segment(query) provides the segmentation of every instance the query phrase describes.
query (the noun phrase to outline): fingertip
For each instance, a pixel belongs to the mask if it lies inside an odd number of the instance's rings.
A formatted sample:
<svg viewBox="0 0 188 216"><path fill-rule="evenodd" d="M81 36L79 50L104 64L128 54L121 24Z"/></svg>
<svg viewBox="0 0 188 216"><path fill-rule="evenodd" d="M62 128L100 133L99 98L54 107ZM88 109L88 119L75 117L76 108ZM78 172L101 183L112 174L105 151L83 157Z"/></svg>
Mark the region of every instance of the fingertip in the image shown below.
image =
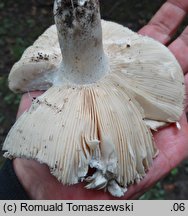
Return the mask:
<svg viewBox="0 0 188 216"><path fill-rule="evenodd" d="M157 30L157 26L154 26L149 24L145 26L141 29L140 29L138 33L142 35L150 37L164 44L167 44L171 39L171 37L167 34L161 33L161 32Z"/></svg>

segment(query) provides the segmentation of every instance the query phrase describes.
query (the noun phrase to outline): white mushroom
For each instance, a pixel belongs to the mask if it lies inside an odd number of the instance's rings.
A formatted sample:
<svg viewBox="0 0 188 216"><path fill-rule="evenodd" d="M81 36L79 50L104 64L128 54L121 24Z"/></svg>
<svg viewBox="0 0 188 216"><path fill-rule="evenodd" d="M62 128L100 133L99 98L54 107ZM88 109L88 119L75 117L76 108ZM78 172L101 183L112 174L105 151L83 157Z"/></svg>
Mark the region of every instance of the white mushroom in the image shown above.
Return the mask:
<svg viewBox="0 0 188 216"><path fill-rule="evenodd" d="M54 6L55 21L57 28L52 26L30 47L24 53L20 61L13 66L9 78L9 82L11 90L25 92L35 90L48 90L43 94L34 100L30 109L20 117L10 131L5 141L3 148L6 157L23 157L37 160L48 165L52 173L61 182L69 185L84 181L88 182L86 188L91 189L95 188L108 190L114 196L123 196L129 184L140 181L145 175L158 151L155 147L150 128L155 129L167 123L178 122L183 110L184 90L184 80L182 70L175 58L166 47L150 38L139 35L124 27L112 22L102 21L102 29L99 10L99 4L97 0L56 0ZM92 176L88 176L88 171L90 167L97 170ZM60 48L58 44L59 39Z"/></svg>

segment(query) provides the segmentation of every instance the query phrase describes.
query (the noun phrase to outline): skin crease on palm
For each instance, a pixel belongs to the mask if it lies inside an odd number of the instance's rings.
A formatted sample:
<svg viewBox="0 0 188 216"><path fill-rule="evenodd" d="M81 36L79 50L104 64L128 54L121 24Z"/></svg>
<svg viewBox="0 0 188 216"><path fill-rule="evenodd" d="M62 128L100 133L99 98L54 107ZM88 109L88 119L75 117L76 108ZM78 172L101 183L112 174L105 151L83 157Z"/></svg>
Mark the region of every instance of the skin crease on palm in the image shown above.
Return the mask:
<svg viewBox="0 0 188 216"><path fill-rule="evenodd" d="M86 190L81 183L73 186L64 186L60 183L51 175L47 166L34 161L22 159L15 159L13 163L15 171L21 183L31 199L45 199L88 200L92 200L118 199L101 190L101 191ZM154 133L154 138L157 146L160 152L158 156L154 160L153 165L147 173L144 179L138 184L131 185L123 198L122 196L121 199L136 199L155 184L159 180L165 176L171 169L175 167L183 160L188 157L188 122L184 113L180 121L181 130L178 130L175 124L173 124ZM143 27L139 32L140 34L149 36L168 46L171 51L176 57L183 69L185 75L186 95L188 92L188 30L188 26L178 38L171 42L171 38L174 34L183 20L186 16L188 12L188 0L168 0L160 9L146 26ZM31 97L35 97L43 93L41 92L30 92L32 93L23 95L18 113L18 117L31 106ZM188 101L186 98L185 105L185 112L188 111Z"/></svg>

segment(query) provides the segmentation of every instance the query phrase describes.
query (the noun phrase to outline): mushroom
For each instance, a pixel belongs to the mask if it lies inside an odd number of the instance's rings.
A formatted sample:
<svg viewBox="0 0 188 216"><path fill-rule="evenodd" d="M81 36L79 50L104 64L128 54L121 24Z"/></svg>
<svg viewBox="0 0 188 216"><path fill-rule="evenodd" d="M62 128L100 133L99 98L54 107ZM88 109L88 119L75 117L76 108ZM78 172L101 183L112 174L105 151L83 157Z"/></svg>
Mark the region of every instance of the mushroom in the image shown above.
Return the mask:
<svg viewBox="0 0 188 216"><path fill-rule="evenodd" d="M34 44L25 51L21 59L13 67L9 76L9 87L16 92L26 92L34 90L48 90L43 94L36 98L28 111L24 112L11 129L4 143L5 156L10 158L21 157L29 159L34 159L49 166L52 174L62 183L70 185L83 181L88 182L86 189L106 189L114 196L123 196L127 189L128 185L138 182L145 176L147 171L152 165L153 159L158 153L152 136L151 129L156 130L160 127L174 122L178 122L183 111L183 103L185 94L183 72L177 61L167 48L158 42L148 37L140 35L118 24L101 20L98 0L56 0L54 4L54 14L56 26L52 26L43 33ZM88 173L89 168L94 168L95 171L90 177Z"/></svg>

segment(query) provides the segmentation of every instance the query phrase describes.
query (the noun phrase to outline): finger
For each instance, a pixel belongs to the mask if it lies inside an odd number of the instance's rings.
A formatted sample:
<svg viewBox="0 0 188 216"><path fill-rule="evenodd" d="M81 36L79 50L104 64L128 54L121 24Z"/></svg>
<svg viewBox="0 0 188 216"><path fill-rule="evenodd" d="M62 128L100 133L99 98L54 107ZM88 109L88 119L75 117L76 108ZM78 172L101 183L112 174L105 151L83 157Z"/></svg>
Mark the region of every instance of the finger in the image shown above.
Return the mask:
<svg viewBox="0 0 188 216"><path fill-rule="evenodd" d="M27 110L29 110L27 109L31 106L32 100L32 99L42 94L44 92L42 91L36 91L34 92L26 93L22 96L18 111L17 115L17 119L20 115L21 117L21 114Z"/></svg>
<svg viewBox="0 0 188 216"><path fill-rule="evenodd" d="M185 103L184 101L185 105L185 112L188 112L188 74L186 74L185 77L185 84L186 90L186 94Z"/></svg>
<svg viewBox="0 0 188 216"><path fill-rule="evenodd" d="M138 32L142 34L142 35L146 35L151 37L161 42L161 43L166 44L171 40L171 38L176 31L180 23L182 22L186 15L186 11L188 10L188 1L186 0L169 0L164 4L154 16L149 23L145 26Z"/></svg>
<svg viewBox="0 0 188 216"><path fill-rule="evenodd" d="M184 73L188 73L188 27L186 27L182 34L173 42L170 44L168 48L170 49L177 59L181 66L184 72Z"/></svg>

